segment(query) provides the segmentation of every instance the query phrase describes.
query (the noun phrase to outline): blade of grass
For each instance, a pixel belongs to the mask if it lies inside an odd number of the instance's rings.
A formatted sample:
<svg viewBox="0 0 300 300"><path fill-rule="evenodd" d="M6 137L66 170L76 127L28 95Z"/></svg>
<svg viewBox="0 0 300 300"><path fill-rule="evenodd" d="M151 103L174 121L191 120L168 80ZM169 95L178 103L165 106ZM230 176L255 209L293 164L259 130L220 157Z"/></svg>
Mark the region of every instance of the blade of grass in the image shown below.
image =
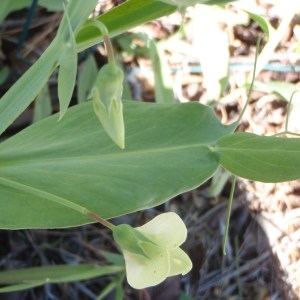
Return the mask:
<svg viewBox="0 0 300 300"><path fill-rule="evenodd" d="M61 55L58 62L60 66L58 76L58 96L60 104L60 115L59 120L61 120L63 116L66 112L70 103L73 92L75 85L77 70L77 60L76 43L74 34L70 19L66 10L65 11L65 17L67 21L68 35L68 40L61 40L61 44L62 48Z"/></svg>
<svg viewBox="0 0 300 300"><path fill-rule="evenodd" d="M226 247L229 230L230 220L231 211L232 207L234 192L235 190L236 176L233 176L232 184L231 186L230 195L228 201L228 206L226 216L226 224L225 229L222 246L223 255L226 255Z"/></svg>
<svg viewBox="0 0 300 300"><path fill-rule="evenodd" d="M255 76L258 76L268 62L272 54L282 39L288 28L296 12L299 11L300 5L299 1L288 1L288 3L285 8L284 12L284 16L277 30L270 32L270 36L268 41L264 48L261 52L258 58L257 63L256 69ZM254 70L249 74L247 82L251 82L251 78L253 77L254 71Z"/></svg>
<svg viewBox="0 0 300 300"><path fill-rule="evenodd" d="M29 105L33 101L47 81L57 66L60 55L61 43L68 39L69 30L66 18L63 18L62 22L58 31L57 36L46 50L36 62L31 67L8 91L1 99L0 104L0 134L2 134L11 124ZM67 8L70 19L72 29L75 33L80 26L86 19L96 4L98 0L91 0L85 3L74 1L70 1Z"/></svg>
<svg viewBox="0 0 300 300"><path fill-rule="evenodd" d="M105 24L111 37L124 32L132 28L158 18L168 15L176 11L176 7L158 1L148 0L129 0L97 18L103 23ZM96 27L92 26L86 26L84 25L76 37L77 47L77 51L80 52L102 41L102 35Z"/></svg>
<svg viewBox="0 0 300 300"><path fill-rule="evenodd" d="M77 99L78 103L82 103L85 102L97 76L98 70L96 62L93 56L94 55L90 55L83 64L83 65L79 72L77 88Z"/></svg>
<svg viewBox="0 0 300 300"><path fill-rule="evenodd" d="M155 81L155 101L158 103L172 103L176 102L174 95L172 84L172 80L170 72L170 69L167 64L166 58L164 54L164 48L161 46L156 44L156 42L150 39L150 55L154 71Z"/></svg>
<svg viewBox="0 0 300 300"><path fill-rule="evenodd" d="M94 264L80 264L78 265L64 265L44 266L28 268L18 270L4 271L0 273L0 283L3 284L13 284L13 285L0 288L0 293L12 292L26 289L42 285L48 283L55 283L72 282L81 280L85 280L101 276L118 273L124 271L124 266L113 265L107 266L102 266Z"/></svg>
<svg viewBox="0 0 300 300"><path fill-rule="evenodd" d="M45 85L37 97L34 104L34 109L33 122L36 122L43 119L44 118L50 116L52 112L52 108L51 99L49 93L48 87L49 86Z"/></svg>

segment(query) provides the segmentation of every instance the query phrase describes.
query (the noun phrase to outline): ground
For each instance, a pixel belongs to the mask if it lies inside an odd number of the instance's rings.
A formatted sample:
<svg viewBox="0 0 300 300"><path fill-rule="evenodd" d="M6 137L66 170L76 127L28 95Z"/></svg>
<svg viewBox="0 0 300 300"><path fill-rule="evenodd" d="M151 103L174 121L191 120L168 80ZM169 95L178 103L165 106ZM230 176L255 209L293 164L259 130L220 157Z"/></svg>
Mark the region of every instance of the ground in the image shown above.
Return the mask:
<svg viewBox="0 0 300 300"><path fill-rule="evenodd" d="M176 211L184 220L188 229L188 238L183 247L190 255L194 265L192 272L183 279L179 277L170 278L160 285L137 293L124 283L125 299L179 299L182 292L186 292L194 299L300 299L300 293L300 235L300 186L299 181L276 184L267 184L238 179L231 215L229 232L225 257L222 252L226 213L232 177L220 170L219 177L194 190L178 196L160 207L127 216L121 220L136 226L144 223L158 213L166 211ZM113 41L127 74L129 87L134 98L141 101L155 101L155 87L152 66L144 36L150 37L157 42L166 41L162 55L171 73L170 79L173 83L176 101L197 101L212 106L223 123L228 124L236 120L247 97L247 91L239 88L253 67L257 38L262 35L262 30L255 22L237 13L237 9L229 5L219 19L219 25L227 37L227 43L214 45L211 40L219 40L211 33L201 36L195 17L201 8L192 7L187 10L183 23L184 33L177 34L182 22L182 15L177 13L134 29L129 33ZM51 264L90 262L100 263L106 261L101 250L118 251L109 233L99 225L89 225L74 229L0 231L0 268L4 270ZM26 40L21 46L21 52L17 56L16 52L27 13L27 9L11 13L1 25L1 40L0 67L8 66L11 74L0 87L1 96L26 69L29 61L34 61L44 50L52 39L62 14L50 13L39 7L30 26ZM300 10L298 10L287 25L278 43L267 59L267 64L257 78L257 82L265 83L276 81L294 84L295 90L299 85L299 76ZM287 103L281 93L254 88L249 105L238 129L262 135L271 135L284 130L287 112ZM112 276L83 282L69 284L51 285L4 296L0 299L96 299L99 292L111 281ZM218 49L225 48L229 51L231 68L229 80L225 86L211 86L205 75L205 61L211 60L198 49L211 46ZM250 2L276 29L286 17L282 1L269 0L251 1ZM31 106L6 133L6 137L14 134L31 122L33 111ZM297 106L290 113L289 129L299 133ZM57 109L56 81L55 75L49 83L54 112ZM100 14L123 1L99 1ZM94 54L100 66L104 62L102 46ZM264 35L261 50L268 41ZM115 299L113 292L104 299ZM213 70L213 61L217 60L216 55L210 63Z"/></svg>

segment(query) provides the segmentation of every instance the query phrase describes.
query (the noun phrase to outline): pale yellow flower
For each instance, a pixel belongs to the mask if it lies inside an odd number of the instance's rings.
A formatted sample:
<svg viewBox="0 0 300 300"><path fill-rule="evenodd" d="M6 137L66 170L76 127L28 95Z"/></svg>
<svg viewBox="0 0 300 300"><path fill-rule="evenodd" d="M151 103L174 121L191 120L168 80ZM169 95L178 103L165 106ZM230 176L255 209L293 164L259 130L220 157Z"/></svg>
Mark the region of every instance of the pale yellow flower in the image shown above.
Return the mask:
<svg viewBox="0 0 300 300"><path fill-rule="evenodd" d="M186 240L187 234L187 230L184 223L178 215L172 212L167 213L163 213L141 227L133 228L128 225L118 225L113 231L114 238L121 248L124 255L126 267L127 278L128 282L133 288L140 289L156 285L164 281L167 277L181 274L184 275L190 271L192 267L192 262L188 256L179 246Z"/></svg>

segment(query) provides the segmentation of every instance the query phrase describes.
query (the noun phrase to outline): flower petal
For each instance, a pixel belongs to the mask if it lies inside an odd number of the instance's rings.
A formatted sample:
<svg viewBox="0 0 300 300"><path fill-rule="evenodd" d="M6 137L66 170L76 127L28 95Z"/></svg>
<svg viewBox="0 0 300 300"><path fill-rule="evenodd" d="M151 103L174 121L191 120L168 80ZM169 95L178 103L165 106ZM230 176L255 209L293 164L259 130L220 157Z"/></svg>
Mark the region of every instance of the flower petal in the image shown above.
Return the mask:
<svg viewBox="0 0 300 300"><path fill-rule="evenodd" d="M187 230L185 225L181 218L177 214L172 212L167 212L169 213L164 213L159 215L144 225L136 228L139 231L155 243L160 246L168 249L172 249L177 247L181 245L186 239L187 235Z"/></svg>
<svg viewBox="0 0 300 300"><path fill-rule="evenodd" d="M169 253L165 250L152 245L147 243L147 254L152 257L149 260L147 257L136 254L123 250L124 257L125 259L127 278L128 283L135 289L141 289L159 284L166 279L170 271L170 260Z"/></svg>
<svg viewBox="0 0 300 300"><path fill-rule="evenodd" d="M168 275L168 276L172 276L181 274L184 275L188 273L192 268L192 263L189 257L182 249L179 248L175 249L169 250L170 258L170 271Z"/></svg>

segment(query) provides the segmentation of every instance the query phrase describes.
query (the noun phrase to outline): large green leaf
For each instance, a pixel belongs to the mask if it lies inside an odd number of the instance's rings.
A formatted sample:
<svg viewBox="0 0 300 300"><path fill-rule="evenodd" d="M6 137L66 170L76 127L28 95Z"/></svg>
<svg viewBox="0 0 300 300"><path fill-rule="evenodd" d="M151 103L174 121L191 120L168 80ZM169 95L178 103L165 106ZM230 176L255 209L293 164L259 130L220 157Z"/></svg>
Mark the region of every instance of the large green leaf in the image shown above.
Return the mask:
<svg viewBox="0 0 300 300"><path fill-rule="evenodd" d="M37 123L10 139L0 144L0 227L12 229L21 228L47 228L73 226L91 222L87 217L67 207L60 205L50 200L65 199L87 208L105 218L109 218L135 211L155 206L180 193L195 188L212 176L220 165L208 146L221 137L231 132L231 128L223 126L215 116L211 109L198 103L176 104L149 104L124 101L124 108L126 139L126 150L121 150L113 144L100 125L92 109L92 103L88 102L71 109L62 121L58 122L56 115Z"/></svg>
<svg viewBox="0 0 300 300"><path fill-rule="evenodd" d="M258 90L267 93L273 93L280 97L283 100L289 102L291 99L293 94L298 88L297 84L281 81L271 81L263 82L255 81L253 87L254 90Z"/></svg>
<svg viewBox="0 0 300 300"><path fill-rule="evenodd" d="M117 265L103 266L92 264L81 264L77 265L58 265L34 267L17 270L4 271L0 273L0 283L3 284L13 284L12 285L0 288L0 293L4 293L22 290L50 283L55 283L72 282L82 280L86 280L97 277L122 272L125 268L121 265Z"/></svg>
<svg viewBox="0 0 300 300"><path fill-rule="evenodd" d="M264 137L249 133L236 133L222 138L217 142L217 151L221 165L229 171L238 176L253 180L265 182L279 182L295 180L300 178L300 138L294 138Z"/></svg>

